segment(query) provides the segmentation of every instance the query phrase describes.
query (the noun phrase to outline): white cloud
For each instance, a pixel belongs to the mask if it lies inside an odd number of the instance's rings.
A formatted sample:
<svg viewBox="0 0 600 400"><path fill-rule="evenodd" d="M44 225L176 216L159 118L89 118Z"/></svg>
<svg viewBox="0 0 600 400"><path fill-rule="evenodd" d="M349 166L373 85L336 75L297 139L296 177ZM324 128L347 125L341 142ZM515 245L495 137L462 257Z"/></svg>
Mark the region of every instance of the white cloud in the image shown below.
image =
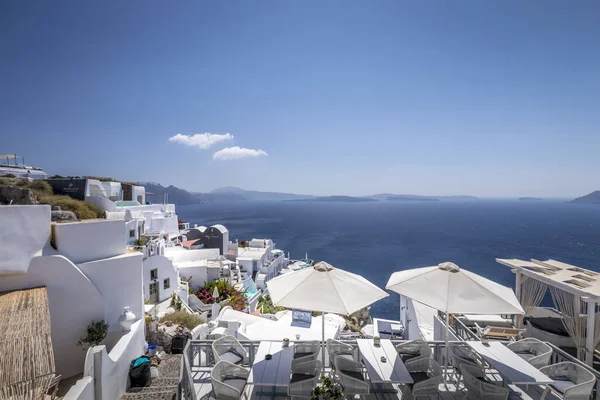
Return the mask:
<svg viewBox="0 0 600 400"><path fill-rule="evenodd" d="M237 146L233 147L227 147L214 153L212 158L215 160L229 160L250 157L269 156L266 152L260 149L255 149L241 148Z"/></svg>
<svg viewBox="0 0 600 400"><path fill-rule="evenodd" d="M192 147L197 147L201 149L206 149L215 144L224 141L233 140L234 136L228 133L224 134L203 133L199 134L189 135L185 135L180 133L169 138L169 141L181 144Z"/></svg>

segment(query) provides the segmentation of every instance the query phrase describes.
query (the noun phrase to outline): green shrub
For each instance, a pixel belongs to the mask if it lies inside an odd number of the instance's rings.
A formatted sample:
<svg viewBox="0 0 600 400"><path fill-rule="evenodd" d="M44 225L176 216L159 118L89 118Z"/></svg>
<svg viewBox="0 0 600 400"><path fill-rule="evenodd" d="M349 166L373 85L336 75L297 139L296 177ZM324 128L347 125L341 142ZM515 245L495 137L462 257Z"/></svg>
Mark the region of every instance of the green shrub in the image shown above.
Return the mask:
<svg viewBox="0 0 600 400"><path fill-rule="evenodd" d="M92 322L87 328L87 333L85 337L80 338L77 344L79 346L83 346L83 350L87 350L87 348L99 345L104 339L106 337L109 325L103 320L96 322Z"/></svg>
<svg viewBox="0 0 600 400"><path fill-rule="evenodd" d="M177 311L170 313L166 314L159 320L162 322L170 322L176 325L180 325L184 326L191 331L193 329L197 326L202 324L205 322L203 318L196 314L191 314L185 311Z"/></svg>
<svg viewBox="0 0 600 400"><path fill-rule="evenodd" d="M99 207L91 203L77 200L65 195L47 195L38 197L38 201L42 204L49 204L52 206L59 206L64 211L70 211L74 212L78 219L90 219L102 217L103 210Z"/></svg>
<svg viewBox="0 0 600 400"><path fill-rule="evenodd" d="M270 295L266 294L266 295L259 296L258 301L258 307L256 308L260 309L262 314L274 314L280 311L286 310L286 308L284 307L278 306L274 306L271 297L270 299Z"/></svg>
<svg viewBox="0 0 600 400"><path fill-rule="evenodd" d="M1 175L0 177L9 178L15 178L15 175L11 173L6 173L8 174Z"/></svg>
<svg viewBox="0 0 600 400"><path fill-rule="evenodd" d="M53 194L53 190L51 186L48 182L40 180L36 180L31 182L26 186L29 188L38 196L48 195L52 195Z"/></svg>

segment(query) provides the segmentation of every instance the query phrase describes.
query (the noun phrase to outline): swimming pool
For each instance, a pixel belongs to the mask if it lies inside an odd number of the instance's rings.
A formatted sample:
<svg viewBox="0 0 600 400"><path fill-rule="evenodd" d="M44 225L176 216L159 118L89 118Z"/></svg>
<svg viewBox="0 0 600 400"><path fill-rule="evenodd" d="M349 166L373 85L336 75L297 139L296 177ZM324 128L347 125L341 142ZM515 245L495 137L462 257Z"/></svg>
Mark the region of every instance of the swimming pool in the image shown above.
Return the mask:
<svg viewBox="0 0 600 400"><path fill-rule="evenodd" d="M250 298L255 295L258 291L257 289L250 289L245 292L246 298Z"/></svg>

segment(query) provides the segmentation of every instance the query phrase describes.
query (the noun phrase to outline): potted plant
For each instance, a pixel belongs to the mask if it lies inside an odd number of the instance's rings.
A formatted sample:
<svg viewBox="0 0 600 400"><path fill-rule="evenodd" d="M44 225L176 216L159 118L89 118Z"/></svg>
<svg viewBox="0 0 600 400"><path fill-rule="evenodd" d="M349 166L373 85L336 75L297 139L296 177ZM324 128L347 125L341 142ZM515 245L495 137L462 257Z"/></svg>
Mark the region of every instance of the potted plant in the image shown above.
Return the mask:
<svg viewBox="0 0 600 400"><path fill-rule="evenodd" d="M311 395L311 400L322 400L341 399L343 396L342 387L337 383L333 381L330 377L326 376L321 376L320 380L321 382L312 390Z"/></svg>

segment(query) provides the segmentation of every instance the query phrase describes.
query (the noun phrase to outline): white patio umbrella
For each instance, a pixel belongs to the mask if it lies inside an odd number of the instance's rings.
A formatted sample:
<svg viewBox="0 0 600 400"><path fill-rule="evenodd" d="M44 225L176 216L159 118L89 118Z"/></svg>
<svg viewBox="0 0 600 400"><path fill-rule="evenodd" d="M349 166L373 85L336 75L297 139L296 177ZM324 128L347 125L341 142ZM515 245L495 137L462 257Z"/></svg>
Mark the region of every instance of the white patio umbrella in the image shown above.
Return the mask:
<svg viewBox="0 0 600 400"><path fill-rule="evenodd" d="M212 297L216 299L214 300L218 299L219 295L219 292L216 286L215 285L213 292Z"/></svg>
<svg viewBox="0 0 600 400"><path fill-rule="evenodd" d="M326 262L319 262L313 266L279 276L267 282L268 291L274 304L283 307L330 313L349 315L368 306L373 303L388 296L386 292L359 275L335 268ZM322 341L325 342L324 327L324 314L322 320ZM325 348L322 349L323 369L325 366Z"/></svg>
<svg viewBox="0 0 600 400"><path fill-rule="evenodd" d="M448 351L448 336L449 314L459 313L466 314L524 314L524 310L511 289L469 271L462 269L452 262L446 262L435 266L412 269L393 273L385 288L446 313L446 328L445 347Z"/></svg>

